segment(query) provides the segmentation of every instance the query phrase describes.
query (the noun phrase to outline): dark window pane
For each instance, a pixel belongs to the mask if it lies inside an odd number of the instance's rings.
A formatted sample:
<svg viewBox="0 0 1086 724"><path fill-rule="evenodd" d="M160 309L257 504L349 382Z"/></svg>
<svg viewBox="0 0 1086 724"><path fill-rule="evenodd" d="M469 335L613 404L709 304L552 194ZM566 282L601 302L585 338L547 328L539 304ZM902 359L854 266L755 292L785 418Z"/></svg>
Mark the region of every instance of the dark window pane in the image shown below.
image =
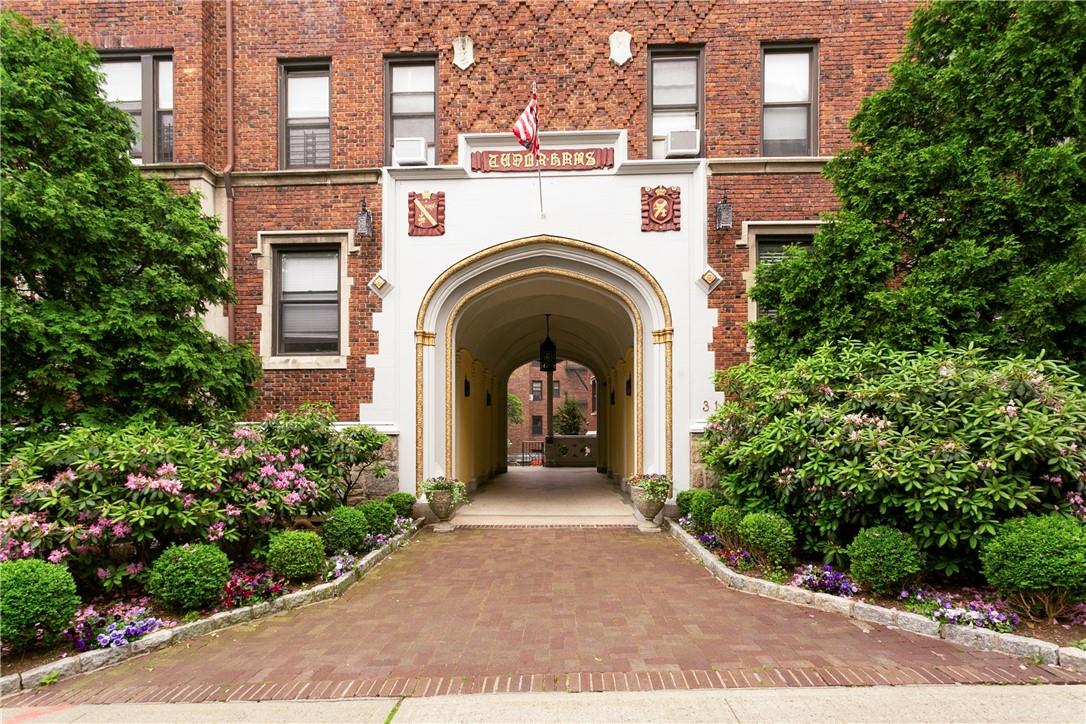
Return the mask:
<svg viewBox="0 0 1086 724"><path fill-rule="evenodd" d="M543 435L543 420L542 416L531 416L531 435Z"/></svg>
<svg viewBox="0 0 1086 724"><path fill-rule="evenodd" d="M757 264L776 264L784 259L785 249L790 246L799 246L803 247L810 246L812 242L812 237L804 235L791 237L777 236L764 237L757 240ZM762 304L757 307L757 320L777 315L777 309Z"/></svg>
<svg viewBox="0 0 1086 724"><path fill-rule="evenodd" d="M158 115L158 120L156 154L156 161L161 162L171 162L173 159L173 112L160 112Z"/></svg>

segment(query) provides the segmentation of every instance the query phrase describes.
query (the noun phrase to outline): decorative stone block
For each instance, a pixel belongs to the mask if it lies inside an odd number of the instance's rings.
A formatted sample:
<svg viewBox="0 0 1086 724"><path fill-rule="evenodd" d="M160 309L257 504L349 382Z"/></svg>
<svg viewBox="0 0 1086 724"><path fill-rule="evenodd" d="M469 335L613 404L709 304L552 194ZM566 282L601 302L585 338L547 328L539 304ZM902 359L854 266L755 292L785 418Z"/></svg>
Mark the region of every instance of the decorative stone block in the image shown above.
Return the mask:
<svg viewBox="0 0 1086 724"><path fill-rule="evenodd" d="M249 607L251 614L251 618L254 620L264 617L271 614L275 608L273 601L265 601L253 605Z"/></svg>
<svg viewBox="0 0 1086 724"><path fill-rule="evenodd" d="M1058 661L1060 666L1072 670L1080 672L1086 672L1086 650L1079 649L1074 647L1062 647L1058 649Z"/></svg>
<svg viewBox="0 0 1086 724"><path fill-rule="evenodd" d="M996 648L999 635L995 632L986 629L948 624L943 624L941 631L941 637L948 641L972 648L983 650L990 650Z"/></svg>
<svg viewBox="0 0 1086 724"><path fill-rule="evenodd" d="M641 187L641 198L642 220L641 228L642 232L661 231L678 231L681 227L681 193L679 187L672 187L658 186L658 187Z"/></svg>
<svg viewBox="0 0 1086 724"><path fill-rule="evenodd" d="M338 590L334 581L317 585L309 589L311 603L326 600L334 597L338 594Z"/></svg>
<svg viewBox="0 0 1086 724"><path fill-rule="evenodd" d="M851 599L820 592L812 592L810 601L808 605L822 611L848 616L851 616L854 603Z"/></svg>
<svg viewBox="0 0 1086 724"><path fill-rule="evenodd" d="M1047 664L1058 664L1058 658L1059 645L1032 638L1006 633L999 633L994 636L994 649L1001 652L1022 657L1037 658Z"/></svg>
<svg viewBox="0 0 1086 724"><path fill-rule="evenodd" d="M931 619L911 612L897 611L894 617L894 625L904 630L919 634L938 638L940 635L940 623Z"/></svg>
<svg viewBox="0 0 1086 724"><path fill-rule="evenodd" d="M632 58L631 45L632 34L625 30L616 30L609 36L610 56L610 60L620 67Z"/></svg>
<svg viewBox="0 0 1086 724"><path fill-rule="evenodd" d="M814 592L798 587L788 585L774 584L776 588L775 598L779 600L798 605L809 605L813 599Z"/></svg>
<svg viewBox="0 0 1086 724"><path fill-rule="evenodd" d="M1 678L0 679L0 695L6 695L18 692L21 688L21 680L19 674L12 674Z"/></svg>
<svg viewBox="0 0 1086 724"><path fill-rule="evenodd" d="M70 657L62 659L22 672L20 676L23 689L31 689L36 687L44 678L56 675L58 680L80 673L80 666L79 657Z"/></svg>
<svg viewBox="0 0 1086 724"><path fill-rule="evenodd" d="M186 640L212 632L216 629L210 617L197 620L190 623L180 625L172 629L173 633L173 638L178 641Z"/></svg>
<svg viewBox="0 0 1086 724"><path fill-rule="evenodd" d="M895 625L895 610L861 602L854 602L852 609L852 618L863 621L884 625Z"/></svg>
<svg viewBox="0 0 1086 724"><path fill-rule="evenodd" d="M274 601L274 606L275 610L288 610L306 605L310 602L311 592L308 590L303 590L284 595Z"/></svg>
<svg viewBox="0 0 1086 724"><path fill-rule="evenodd" d="M213 630L221 629L251 620L252 612L250 607L244 607L218 613L211 616L209 620L213 622Z"/></svg>
<svg viewBox="0 0 1086 724"><path fill-rule="evenodd" d="M124 660L133 655L130 646L91 650L77 656L80 666L80 671L84 673L106 667Z"/></svg>
<svg viewBox="0 0 1086 724"><path fill-rule="evenodd" d="M137 639L129 645L134 654L153 650L166 646L174 639L175 629L160 629Z"/></svg>

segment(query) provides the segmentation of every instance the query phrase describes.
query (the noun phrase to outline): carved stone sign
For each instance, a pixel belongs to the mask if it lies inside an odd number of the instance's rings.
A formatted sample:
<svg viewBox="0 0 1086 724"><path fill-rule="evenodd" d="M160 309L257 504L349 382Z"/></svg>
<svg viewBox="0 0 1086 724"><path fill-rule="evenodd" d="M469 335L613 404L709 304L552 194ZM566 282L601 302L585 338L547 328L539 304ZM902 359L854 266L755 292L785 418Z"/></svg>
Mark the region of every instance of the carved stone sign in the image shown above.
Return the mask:
<svg viewBox="0 0 1086 724"><path fill-rule="evenodd" d="M408 196L409 225L408 232L409 236L440 236L445 234L445 192L424 192L420 193L410 192Z"/></svg>
<svg viewBox="0 0 1086 724"><path fill-rule="evenodd" d="M680 230L681 214L681 197L679 187L642 187L641 192L642 220L641 231L675 231Z"/></svg>
<svg viewBox="0 0 1086 724"><path fill-rule="evenodd" d="M610 58L616 65L621 66L625 64L632 57L631 46L631 41L632 37L630 33L624 30L619 30L614 32L609 36L610 52Z"/></svg>
<svg viewBox="0 0 1086 724"><path fill-rule="evenodd" d="M565 149L549 151L540 150L538 168L547 171L574 171L610 168L614 166L614 148L589 148L585 149ZM471 170L479 172L520 172L537 170L536 158L531 151L476 151L471 153Z"/></svg>

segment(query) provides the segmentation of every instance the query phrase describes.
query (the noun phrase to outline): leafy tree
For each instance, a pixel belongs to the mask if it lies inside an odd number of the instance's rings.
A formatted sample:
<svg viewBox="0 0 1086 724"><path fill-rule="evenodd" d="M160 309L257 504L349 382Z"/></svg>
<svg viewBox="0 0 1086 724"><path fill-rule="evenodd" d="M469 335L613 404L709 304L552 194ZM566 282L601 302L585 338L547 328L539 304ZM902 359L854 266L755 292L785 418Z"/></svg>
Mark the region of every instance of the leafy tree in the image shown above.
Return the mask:
<svg viewBox="0 0 1086 724"><path fill-rule="evenodd" d="M203 216L197 195L177 195L163 182L144 177L126 155L133 135L127 115L111 107L100 95L99 60L94 50L53 27L36 27L22 17L6 11L0 17L2 156L2 270L0 274L0 349L5 363L0 391L5 427L20 426L32 432L66 423L110 420L129 416L197 422L220 412L240 412L250 407L260 366L247 346L229 344L203 328L200 316L212 305L231 302L234 290L226 275L225 239L217 232L217 220Z"/></svg>
<svg viewBox="0 0 1086 724"><path fill-rule="evenodd" d="M843 207L828 218L809 251L793 250L780 265L759 267L752 297L779 312L750 326L760 361L779 364L814 351L821 343L846 337L882 341L902 349L917 349L942 340L957 345L978 344L994 355L1048 353L1084 370L1086 349L1086 3L938 2L915 12L902 60L892 66L890 87L867 98L850 125L857 146L831 161L825 168Z"/></svg>
<svg viewBox="0 0 1086 724"><path fill-rule="evenodd" d="M566 396L564 402L555 412L554 425L555 433L559 435L583 435L587 428L587 420L584 412L573 398Z"/></svg>
<svg viewBox="0 0 1086 724"><path fill-rule="evenodd" d="M523 409L523 405L519 397L510 392L507 395L507 418L509 423L515 425L523 423L524 419Z"/></svg>

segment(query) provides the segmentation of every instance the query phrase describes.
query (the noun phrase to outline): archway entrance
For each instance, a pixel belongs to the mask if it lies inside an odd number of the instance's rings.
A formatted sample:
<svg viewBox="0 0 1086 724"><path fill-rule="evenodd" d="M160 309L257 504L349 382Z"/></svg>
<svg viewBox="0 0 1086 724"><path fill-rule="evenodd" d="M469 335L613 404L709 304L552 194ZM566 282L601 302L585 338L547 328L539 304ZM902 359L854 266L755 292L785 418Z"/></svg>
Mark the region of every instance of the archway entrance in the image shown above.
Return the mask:
<svg viewBox="0 0 1086 724"><path fill-rule="evenodd" d="M641 471L669 473L671 465L671 343L670 310L659 286L645 269L614 252L579 241L547 236L518 240L486 249L452 266L432 284L419 311L417 330L418 413L417 478L438 474L452 475L474 486L508 470L506 384L512 370L536 357L544 332L544 314L551 314L551 334L561 357L579 360L597 379L597 469L617 480Z"/></svg>

